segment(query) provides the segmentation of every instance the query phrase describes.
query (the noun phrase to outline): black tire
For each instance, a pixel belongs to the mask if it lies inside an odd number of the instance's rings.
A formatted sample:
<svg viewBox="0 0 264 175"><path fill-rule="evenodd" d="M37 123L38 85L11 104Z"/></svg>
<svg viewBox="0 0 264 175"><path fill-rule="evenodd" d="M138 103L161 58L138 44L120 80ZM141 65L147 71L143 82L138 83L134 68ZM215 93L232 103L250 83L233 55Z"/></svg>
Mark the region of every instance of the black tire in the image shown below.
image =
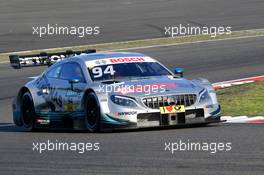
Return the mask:
<svg viewBox="0 0 264 175"><path fill-rule="evenodd" d="M35 111L33 100L31 95L30 92L26 92L22 95L21 100L21 113L22 127L27 131L33 131L34 129Z"/></svg>
<svg viewBox="0 0 264 175"><path fill-rule="evenodd" d="M86 129L90 131L91 132L99 132L100 130L100 121L101 117L100 106L97 97L95 93L92 92L88 94L85 100L85 101L84 105L85 117L84 121Z"/></svg>

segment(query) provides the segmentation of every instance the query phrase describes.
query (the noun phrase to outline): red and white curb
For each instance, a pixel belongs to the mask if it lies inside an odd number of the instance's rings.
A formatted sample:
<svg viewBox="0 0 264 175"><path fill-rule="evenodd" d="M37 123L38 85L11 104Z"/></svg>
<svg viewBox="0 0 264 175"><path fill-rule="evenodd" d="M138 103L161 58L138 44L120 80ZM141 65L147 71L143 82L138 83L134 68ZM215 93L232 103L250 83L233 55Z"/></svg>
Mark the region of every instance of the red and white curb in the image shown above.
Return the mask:
<svg viewBox="0 0 264 175"><path fill-rule="evenodd" d="M233 86L240 85L244 84L251 83L259 81L264 81L264 75L260 76L250 77L246 78L233 80L220 82L218 83L214 83L213 86L215 90L217 90Z"/></svg>
<svg viewBox="0 0 264 175"><path fill-rule="evenodd" d="M235 117L229 116L223 116L222 115L221 120L226 120L225 124L226 123L264 123L264 116L249 117L247 116L233 116Z"/></svg>
<svg viewBox="0 0 264 175"><path fill-rule="evenodd" d="M264 75L260 76L258 76L245 78L241 79L226 81L221 82L217 83L214 83L213 86L215 90L218 90L233 86L239 85L256 82L259 81L264 81ZM223 116L222 115L221 120L226 120L226 123L264 123L264 116L257 116L253 117L243 116Z"/></svg>

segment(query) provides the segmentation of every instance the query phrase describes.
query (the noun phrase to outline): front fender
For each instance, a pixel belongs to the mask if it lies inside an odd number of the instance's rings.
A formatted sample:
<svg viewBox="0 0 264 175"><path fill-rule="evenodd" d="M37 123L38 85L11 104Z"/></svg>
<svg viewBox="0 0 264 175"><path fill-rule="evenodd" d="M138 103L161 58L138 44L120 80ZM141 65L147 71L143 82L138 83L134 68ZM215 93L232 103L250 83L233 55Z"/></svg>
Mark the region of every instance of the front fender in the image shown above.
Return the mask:
<svg viewBox="0 0 264 175"><path fill-rule="evenodd" d="M204 78L199 78L192 80L194 82L205 88L206 88L209 93L210 97L211 97L213 105L214 104L218 104L218 102L216 94L213 86L210 81Z"/></svg>

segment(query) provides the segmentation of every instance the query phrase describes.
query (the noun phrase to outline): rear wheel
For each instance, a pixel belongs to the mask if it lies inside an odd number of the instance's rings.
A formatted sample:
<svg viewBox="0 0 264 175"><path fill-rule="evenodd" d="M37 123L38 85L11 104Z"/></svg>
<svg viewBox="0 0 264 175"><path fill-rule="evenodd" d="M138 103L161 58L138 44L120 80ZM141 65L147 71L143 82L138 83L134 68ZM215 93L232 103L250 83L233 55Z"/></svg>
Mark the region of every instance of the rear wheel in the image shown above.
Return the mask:
<svg viewBox="0 0 264 175"><path fill-rule="evenodd" d="M25 92L22 96L21 101L21 111L22 115L21 117L23 125L23 128L27 131L32 131L34 128L35 111L33 100L31 94L29 92Z"/></svg>
<svg viewBox="0 0 264 175"><path fill-rule="evenodd" d="M92 92L88 94L86 98L84 107L85 115L85 123L86 129L87 129L91 132L99 132L100 130L100 117L101 115L100 110L100 106L97 97L95 93Z"/></svg>

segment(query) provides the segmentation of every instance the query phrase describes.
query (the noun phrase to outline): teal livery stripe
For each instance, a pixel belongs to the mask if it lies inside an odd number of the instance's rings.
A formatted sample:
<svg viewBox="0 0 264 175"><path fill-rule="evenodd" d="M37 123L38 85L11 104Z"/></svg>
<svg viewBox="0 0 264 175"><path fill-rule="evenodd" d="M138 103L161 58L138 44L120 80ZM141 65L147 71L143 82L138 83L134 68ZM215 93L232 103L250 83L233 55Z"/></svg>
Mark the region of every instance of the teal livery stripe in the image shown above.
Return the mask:
<svg viewBox="0 0 264 175"><path fill-rule="evenodd" d="M127 125L129 122L125 120L119 119L114 118L109 115L106 114L102 116L101 121L102 123L116 125Z"/></svg>
<svg viewBox="0 0 264 175"><path fill-rule="evenodd" d="M35 114L41 117L53 119L60 119L62 117L68 117L75 118L84 117L84 113L83 111L67 112L56 111L54 112L39 112Z"/></svg>

